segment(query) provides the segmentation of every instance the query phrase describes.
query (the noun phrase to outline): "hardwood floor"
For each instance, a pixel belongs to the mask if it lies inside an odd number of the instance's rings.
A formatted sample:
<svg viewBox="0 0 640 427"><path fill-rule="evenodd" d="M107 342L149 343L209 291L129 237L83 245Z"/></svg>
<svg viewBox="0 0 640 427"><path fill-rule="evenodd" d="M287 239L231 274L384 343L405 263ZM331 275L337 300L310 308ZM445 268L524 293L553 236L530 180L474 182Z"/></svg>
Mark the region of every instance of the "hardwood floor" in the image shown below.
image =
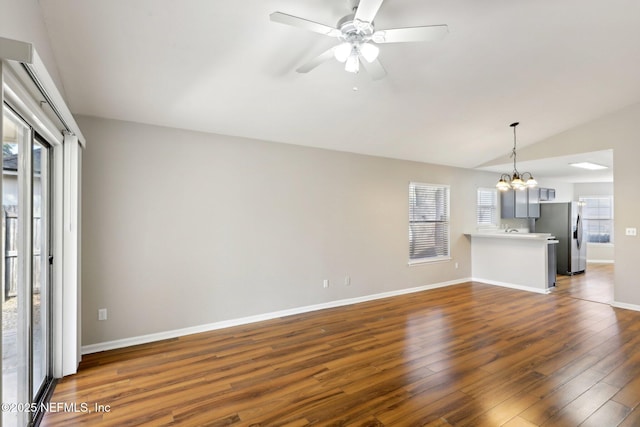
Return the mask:
<svg viewBox="0 0 640 427"><path fill-rule="evenodd" d="M89 412L48 412L42 426L79 425L304 426L308 425L359 426L640 426L640 313L568 296L560 292L543 295L476 283L468 283L418 293L300 315L85 356L78 374L59 381L51 402L86 404ZM103 405L103 412L93 411L96 404Z"/></svg>
<svg viewBox="0 0 640 427"><path fill-rule="evenodd" d="M556 287L552 290L556 294L598 302L606 303L610 304L614 300L613 289L613 274L614 264L604 263L589 263L584 274L579 274L572 276L564 276L558 275L556 279Z"/></svg>

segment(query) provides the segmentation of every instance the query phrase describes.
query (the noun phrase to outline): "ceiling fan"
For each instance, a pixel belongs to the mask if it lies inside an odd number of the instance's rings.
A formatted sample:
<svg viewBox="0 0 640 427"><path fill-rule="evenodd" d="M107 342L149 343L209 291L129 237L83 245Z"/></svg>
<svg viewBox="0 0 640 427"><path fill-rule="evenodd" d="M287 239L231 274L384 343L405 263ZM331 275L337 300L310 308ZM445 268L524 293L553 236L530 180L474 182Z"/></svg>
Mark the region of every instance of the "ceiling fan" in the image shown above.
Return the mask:
<svg viewBox="0 0 640 427"><path fill-rule="evenodd" d="M358 73L361 63L374 80L378 80L386 76L386 71L378 59L379 49L375 44L429 41L441 39L448 33L448 25L436 25L379 30L375 29L374 20L383 0L347 0L353 11L339 20L335 28L302 18L275 11L270 16L271 21L303 28L321 34L337 38L341 43L329 49L297 69L298 73L306 73L332 58L344 63L346 72Z"/></svg>

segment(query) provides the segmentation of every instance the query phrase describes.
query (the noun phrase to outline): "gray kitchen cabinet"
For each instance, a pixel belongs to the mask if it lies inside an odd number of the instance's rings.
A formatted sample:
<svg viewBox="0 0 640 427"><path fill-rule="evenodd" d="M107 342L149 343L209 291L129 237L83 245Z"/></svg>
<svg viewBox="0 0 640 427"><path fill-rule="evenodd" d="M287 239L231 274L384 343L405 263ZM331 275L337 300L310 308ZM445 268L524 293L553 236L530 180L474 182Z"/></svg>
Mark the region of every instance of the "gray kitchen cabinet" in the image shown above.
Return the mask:
<svg viewBox="0 0 640 427"><path fill-rule="evenodd" d="M540 201L551 201L555 200L555 189L549 188L540 188Z"/></svg>
<svg viewBox="0 0 640 427"><path fill-rule="evenodd" d="M500 193L501 199L501 217L505 219L514 218L538 218L540 215L540 188L529 188L525 190L511 190Z"/></svg>
<svg viewBox="0 0 640 427"><path fill-rule="evenodd" d="M540 188L540 201L547 201L549 196L549 189L547 188Z"/></svg>
<svg viewBox="0 0 640 427"><path fill-rule="evenodd" d="M540 188L530 188L526 191L528 198L528 218L540 218Z"/></svg>

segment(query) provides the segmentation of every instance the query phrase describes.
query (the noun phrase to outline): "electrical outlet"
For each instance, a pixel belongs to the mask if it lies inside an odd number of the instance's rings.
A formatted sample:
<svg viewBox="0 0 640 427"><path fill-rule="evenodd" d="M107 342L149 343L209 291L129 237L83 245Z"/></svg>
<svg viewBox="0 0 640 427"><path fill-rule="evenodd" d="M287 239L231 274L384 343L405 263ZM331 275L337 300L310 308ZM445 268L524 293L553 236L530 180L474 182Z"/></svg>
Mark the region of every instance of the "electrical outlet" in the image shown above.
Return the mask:
<svg viewBox="0 0 640 427"><path fill-rule="evenodd" d="M344 283L345 286L350 286L351 282L351 280L350 276L346 275L348 276L345 276Z"/></svg>
<svg viewBox="0 0 640 427"><path fill-rule="evenodd" d="M103 308L98 310L98 320L101 321L107 320L107 309L105 308Z"/></svg>
<svg viewBox="0 0 640 427"><path fill-rule="evenodd" d="M625 231L625 235L630 236L636 236L637 234L637 230L634 226L634 228L626 228Z"/></svg>
<svg viewBox="0 0 640 427"><path fill-rule="evenodd" d="M328 279L324 279L323 282L323 286L324 288L328 288L329 286L329 281Z"/></svg>
<svg viewBox="0 0 640 427"><path fill-rule="evenodd" d="M457 268L458 270L459 266L458 261L457 263L456 261L454 265L456 270Z"/></svg>

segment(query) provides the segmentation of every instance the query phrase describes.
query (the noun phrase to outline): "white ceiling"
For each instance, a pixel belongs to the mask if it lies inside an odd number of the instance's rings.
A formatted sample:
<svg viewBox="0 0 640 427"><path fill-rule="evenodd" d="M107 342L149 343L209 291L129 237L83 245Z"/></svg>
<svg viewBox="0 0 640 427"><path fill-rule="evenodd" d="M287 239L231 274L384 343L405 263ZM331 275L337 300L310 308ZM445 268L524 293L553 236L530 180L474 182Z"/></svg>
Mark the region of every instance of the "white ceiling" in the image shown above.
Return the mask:
<svg viewBox="0 0 640 427"><path fill-rule="evenodd" d="M269 13L279 11L333 26L348 11L347 0L245 0L241 2L214 0L40 0L68 103L74 113L390 157L473 168L509 152L513 143L510 122L519 121L518 144L519 148L640 101L640 0L516 0L386 0L375 19L376 29L448 23L449 36L438 42L381 45L380 59L389 75L374 83L364 71L357 75L347 73L333 60L305 75L294 72L297 67L330 47L336 39L269 21Z"/></svg>
<svg viewBox="0 0 640 427"><path fill-rule="evenodd" d="M544 178L546 183L551 183L555 181L561 181L575 183L613 182L613 150L601 150L603 151L590 152L544 159L525 161L517 161L516 167L520 173L529 172L537 179ZM485 167L480 167L477 169L495 172L499 174L505 173L510 174L513 170L513 163L507 163ZM607 169L599 170L587 170L574 167L570 163L588 162L608 167Z"/></svg>

